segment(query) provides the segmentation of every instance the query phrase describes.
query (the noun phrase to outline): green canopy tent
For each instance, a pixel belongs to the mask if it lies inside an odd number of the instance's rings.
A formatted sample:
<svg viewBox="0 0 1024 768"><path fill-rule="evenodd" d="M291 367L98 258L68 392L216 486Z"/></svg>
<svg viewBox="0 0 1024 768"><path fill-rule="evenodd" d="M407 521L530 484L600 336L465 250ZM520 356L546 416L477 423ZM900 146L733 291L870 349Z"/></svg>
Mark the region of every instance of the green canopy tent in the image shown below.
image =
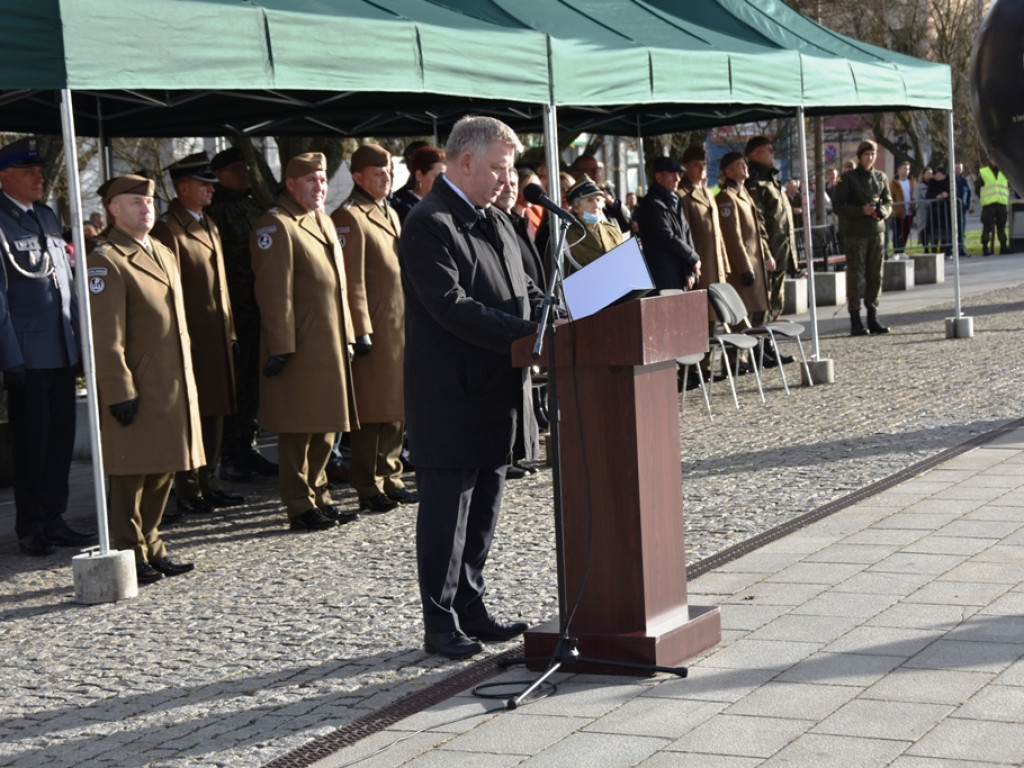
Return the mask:
<svg viewBox="0 0 1024 768"><path fill-rule="evenodd" d="M421 0L135 0L131 4L97 0L0 0L5 25L0 34L0 126L13 131L58 133L62 124L54 91L72 90L75 124L83 134L115 136L270 134L411 135L437 125L443 129L467 111L497 114L518 130L538 130L545 106L556 106L561 128L622 135L653 134L790 114L801 106L808 115L914 108L950 109L952 98L948 67L903 56L840 36L800 15L778 0Z"/></svg>
<svg viewBox="0 0 1024 768"><path fill-rule="evenodd" d="M134 0L130 3L89 0L0 0L0 128L11 131L64 134L73 222L81 222L74 131L99 136L260 135L406 135L443 130L468 111L496 115L518 130L546 130L550 165L555 164L555 128L625 135L652 134L780 116L916 108L951 109L950 70L851 40L820 27L777 0L433 0ZM97 500L103 509L102 468L95 462ZM94 404L90 425L95 455L100 455ZM90 353L87 366L90 392L96 391ZM87 306L84 280L78 281L82 305ZM75 246L82 247L81 229L74 227Z"/></svg>

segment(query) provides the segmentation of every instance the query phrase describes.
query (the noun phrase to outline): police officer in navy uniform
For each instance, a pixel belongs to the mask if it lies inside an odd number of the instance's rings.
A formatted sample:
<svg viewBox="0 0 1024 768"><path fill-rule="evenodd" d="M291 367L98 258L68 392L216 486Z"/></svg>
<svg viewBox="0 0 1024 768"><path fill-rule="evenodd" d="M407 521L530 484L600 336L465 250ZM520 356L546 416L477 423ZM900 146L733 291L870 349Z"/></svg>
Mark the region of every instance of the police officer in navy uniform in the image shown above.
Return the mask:
<svg viewBox="0 0 1024 768"><path fill-rule="evenodd" d="M34 139L26 137L0 149L0 362L8 395L8 411L14 439L16 531L22 553L41 557L53 553L55 546L85 546L95 537L74 531L63 520L69 495L68 480L75 436L75 378L82 365L78 337L78 312L69 257L56 214L40 201L44 197L43 162Z"/></svg>

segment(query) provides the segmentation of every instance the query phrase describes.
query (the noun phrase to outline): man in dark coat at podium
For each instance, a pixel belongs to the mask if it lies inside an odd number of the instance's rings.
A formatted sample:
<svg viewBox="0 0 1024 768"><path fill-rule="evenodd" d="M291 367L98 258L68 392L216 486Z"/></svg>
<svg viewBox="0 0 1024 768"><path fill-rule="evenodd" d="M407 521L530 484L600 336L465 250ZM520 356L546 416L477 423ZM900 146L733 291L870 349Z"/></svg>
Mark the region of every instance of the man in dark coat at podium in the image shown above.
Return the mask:
<svg viewBox="0 0 1024 768"><path fill-rule="evenodd" d="M530 319L543 297L524 272L517 238L507 218L490 208L513 172L514 155L523 148L512 129L496 119L476 116L463 118L453 128L446 149L449 167L406 218L399 245L403 289L406 297L406 334L405 381L407 429L420 497L417 525L417 562L427 650L451 658L466 658L483 650L480 642L507 641L527 630L525 622L505 623L493 618L484 603L485 583L482 575L497 519L515 432L517 407L530 407L528 371L511 367L511 344L518 338L536 333L537 324Z"/></svg>

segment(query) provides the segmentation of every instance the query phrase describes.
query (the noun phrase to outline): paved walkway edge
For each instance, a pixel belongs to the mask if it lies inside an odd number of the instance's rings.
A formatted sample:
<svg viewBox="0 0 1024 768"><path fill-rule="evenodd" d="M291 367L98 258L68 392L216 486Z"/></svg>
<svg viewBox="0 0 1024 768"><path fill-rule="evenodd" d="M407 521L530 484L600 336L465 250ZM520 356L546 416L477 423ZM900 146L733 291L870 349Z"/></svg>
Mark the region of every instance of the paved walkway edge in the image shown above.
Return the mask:
<svg viewBox="0 0 1024 768"><path fill-rule="evenodd" d="M339 751L383 730L400 721L448 699L505 671L500 662L523 656L523 647L519 646L477 662L421 690L417 691L378 711L365 715L266 764L261 768L307 768ZM1024 427L1024 418L1014 420L920 461L889 476L855 491L688 566L687 571L690 580L740 558L766 545L934 468L951 459Z"/></svg>

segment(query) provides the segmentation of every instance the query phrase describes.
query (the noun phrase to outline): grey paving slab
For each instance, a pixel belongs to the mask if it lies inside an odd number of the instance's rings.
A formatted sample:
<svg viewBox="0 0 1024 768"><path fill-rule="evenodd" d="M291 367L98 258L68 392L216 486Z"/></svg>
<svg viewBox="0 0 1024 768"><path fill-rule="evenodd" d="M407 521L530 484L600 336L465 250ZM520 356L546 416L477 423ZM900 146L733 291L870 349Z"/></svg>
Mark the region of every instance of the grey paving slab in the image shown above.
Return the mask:
<svg viewBox="0 0 1024 768"><path fill-rule="evenodd" d="M729 714L821 721L858 695L862 689L855 686L784 682L772 682L761 686L724 710Z"/></svg>
<svg viewBox="0 0 1024 768"><path fill-rule="evenodd" d="M862 692L861 698L878 700L958 705L963 703L987 685L991 684L996 678L994 673L977 672L949 669L928 669L901 667L894 670Z"/></svg>
<svg viewBox="0 0 1024 768"><path fill-rule="evenodd" d="M831 587L831 591L842 593L887 595L903 596L920 589L930 583L932 576L928 574L916 573L901 573L864 570Z"/></svg>
<svg viewBox="0 0 1024 768"><path fill-rule="evenodd" d="M935 632L944 632L952 629L978 610L977 606L908 602L904 600L898 603L867 621L867 625L925 630Z"/></svg>
<svg viewBox="0 0 1024 768"><path fill-rule="evenodd" d="M1017 686L992 684L979 691L967 702L958 708L955 716L959 718L1024 724L1024 690Z"/></svg>
<svg viewBox="0 0 1024 768"><path fill-rule="evenodd" d="M334 753L312 764L314 768L339 768L356 763L367 768L394 768L407 764L409 760L432 750L452 738L451 734L436 732L428 732L412 734L383 731L371 735L343 750Z"/></svg>
<svg viewBox="0 0 1024 768"><path fill-rule="evenodd" d="M676 739L720 713L728 706L725 702L711 702L688 699L668 699L642 696L634 698L595 720L584 728L586 732L613 734L650 736L667 739Z"/></svg>
<svg viewBox="0 0 1024 768"><path fill-rule="evenodd" d="M909 742L814 734L806 734L762 764L766 768L839 768L881 768L888 765L909 746Z"/></svg>
<svg viewBox="0 0 1024 768"><path fill-rule="evenodd" d="M866 594L826 591L798 606L791 608L790 612L795 615L805 614L832 617L849 617L865 620L877 615L896 603L899 598L895 595Z"/></svg>
<svg viewBox="0 0 1024 768"><path fill-rule="evenodd" d="M967 556L957 555L933 554L908 551L900 551L876 562L868 568L872 572L922 574L933 576L939 576L948 572L965 561Z"/></svg>
<svg viewBox="0 0 1024 768"><path fill-rule="evenodd" d="M956 718L952 717L946 719L919 741L908 748L907 754L911 756L924 756L980 763L987 762L1012 765L1020 765L1024 760L1024 730L1019 723L1005 723Z"/></svg>
<svg viewBox="0 0 1024 768"><path fill-rule="evenodd" d="M741 757L770 757L813 726L814 720L803 720L721 714L665 747L667 752L681 752L689 754L712 754Z"/></svg>
<svg viewBox="0 0 1024 768"><path fill-rule="evenodd" d="M878 654L828 653L816 653L782 673L777 679L781 682L806 682L867 687L901 664L905 659L900 656Z"/></svg>
<svg viewBox="0 0 1024 768"><path fill-rule="evenodd" d="M857 699L847 703L812 729L812 733L848 736L877 740L917 741L957 708L949 705L899 701L895 702L866 699Z"/></svg>
<svg viewBox="0 0 1024 768"><path fill-rule="evenodd" d="M691 667L689 677L685 679L669 679L660 682L658 686L644 692L641 696L655 698L686 699L692 700L730 703L738 700L765 683L778 676L778 670L752 668L715 668L708 660L703 660L697 665Z"/></svg>
<svg viewBox="0 0 1024 768"><path fill-rule="evenodd" d="M577 765L632 766L650 756L668 744L667 740L654 738L647 736L634 736L628 739L624 739L608 734L586 732L573 734L520 764L532 768L541 768L547 766L558 768Z"/></svg>
<svg viewBox="0 0 1024 768"><path fill-rule="evenodd" d="M774 620L745 637L743 642L750 641L812 642L821 645L827 644L857 626L862 620L858 617L822 616L810 614L788 614Z"/></svg>
<svg viewBox="0 0 1024 768"><path fill-rule="evenodd" d="M923 630L867 625L854 628L826 646L823 650L833 653L853 653L911 657L936 640L943 637L943 633L932 630Z"/></svg>
<svg viewBox="0 0 1024 768"><path fill-rule="evenodd" d="M963 581L955 578L956 572L948 572L943 578L921 585L921 587L904 598L905 603L923 603L939 605L957 605L983 607L1007 592L1013 584L1006 581Z"/></svg>
<svg viewBox="0 0 1024 768"><path fill-rule="evenodd" d="M859 544L842 541L805 557L803 562L845 563L860 564L877 562L883 558L899 550L901 546L892 543L880 544Z"/></svg>
<svg viewBox="0 0 1024 768"><path fill-rule="evenodd" d="M454 737L446 743L446 749L458 751L505 754L534 755L586 726L592 718L566 715L559 716L530 714L528 709L502 713L500 717L490 719L468 732Z"/></svg>
<svg viewBox="0 0 1024 768"><path fill-rule="evenodd" d="M941 639L936 641L905 663L906 667L936 669L956 669L996 673L1004 669L1024 654L1024 647L1019 643L1000 643L952 640Z"/></svg>
<svg viewBox="0 0 1024 768"><path fill-rule="evenodd" d="M817 584L832 585L836 579L846 579L859 573L865 569L866 563L828 563L801 561L767 578L766 582L770 584L779 583Z"/></svg>

